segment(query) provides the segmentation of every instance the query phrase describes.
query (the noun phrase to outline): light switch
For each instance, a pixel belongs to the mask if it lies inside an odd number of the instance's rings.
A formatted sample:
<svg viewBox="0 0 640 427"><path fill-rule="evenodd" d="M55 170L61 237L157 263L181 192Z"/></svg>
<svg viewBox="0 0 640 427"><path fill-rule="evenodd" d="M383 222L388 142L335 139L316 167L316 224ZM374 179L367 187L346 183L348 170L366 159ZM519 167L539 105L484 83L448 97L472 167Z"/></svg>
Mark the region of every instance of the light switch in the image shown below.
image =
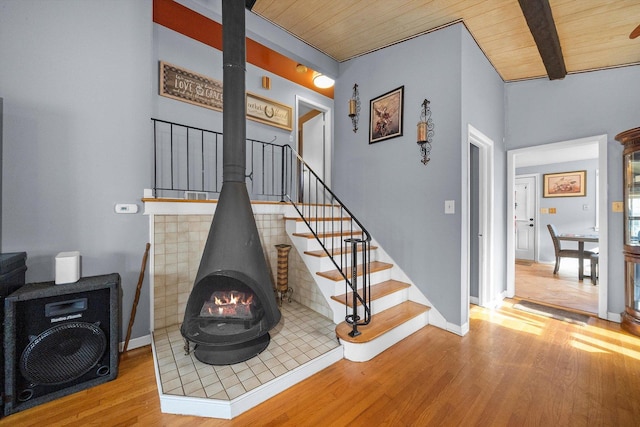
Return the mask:
<svg viewBox="0 0 640 427"><path fill-rule="evenodd" d="M455 212L455 201L453 200L446 200L445 203L445 214L454 214Z"/></svg>
<svg viewBox="0 0 640 427"><path fill-rule="evenodd" d="M549 208L549 214L556 214L556 208Z"/></svg>

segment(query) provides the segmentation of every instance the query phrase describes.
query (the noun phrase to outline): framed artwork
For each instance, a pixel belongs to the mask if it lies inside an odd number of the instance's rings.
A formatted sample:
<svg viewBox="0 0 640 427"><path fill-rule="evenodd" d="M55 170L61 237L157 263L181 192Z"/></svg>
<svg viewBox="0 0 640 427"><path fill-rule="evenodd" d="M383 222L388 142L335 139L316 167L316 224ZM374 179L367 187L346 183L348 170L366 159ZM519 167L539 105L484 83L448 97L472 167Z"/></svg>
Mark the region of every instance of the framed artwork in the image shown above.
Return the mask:
<svg viewBox="0 0 640 427"><path fill-rule="evenodd" d="M404 85L369 101L370 103L370 144L396 137L403 135L403 109Z"/></svg>
<svg viewBox="0 0 640 427"><path fill-rule="evenodd" d="M247 92L246 96L247 102L247 118L254 121L284 129L290 131L292 130L292 107L277 102L251 93Z"/></svg>
<svg viewBox="0 0 640 427"><path fill-rule="evenodd" d="M222 112L223 106L222 96L223 94L223 87L222 82L166 62L160 60L160 76L159 89L160 95L177 100Z"/></svg>
<svg viewBox="0 0 640 427"><path fill-rule="evenodd" d="M565 172L560 173L546 174L543 175L543 197L547 198L558 197L579 197L586 196L586 170L581 171Z"/></svg>

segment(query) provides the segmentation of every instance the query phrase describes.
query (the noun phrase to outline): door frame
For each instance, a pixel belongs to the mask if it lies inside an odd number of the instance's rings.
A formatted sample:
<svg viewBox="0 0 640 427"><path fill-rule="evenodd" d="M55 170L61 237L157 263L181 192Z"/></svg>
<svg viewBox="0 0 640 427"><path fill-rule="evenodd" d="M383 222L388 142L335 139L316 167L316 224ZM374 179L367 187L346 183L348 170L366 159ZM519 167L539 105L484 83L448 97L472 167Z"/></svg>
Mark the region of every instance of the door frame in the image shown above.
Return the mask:
<svg viewBox="0 0 640 427"><path fill-rule="evenodd" d="M300 104L304 104L323 113L325 122L324 141L325 148L324 153L324 182L330 189L332 178L332 169L333 149L332 140L333 130L332 107L303 97L299 95L295 95L295 104L296 118L294 121L294 127L291 142L294 142L292 138L295 138L295 148L297 152L300 152L300 131L298 121L300 108ZM300 182L301 176L298 176L298 182ZM298 175L303 172L298 171Z"/></svg>
<svg viewBox="0 0 640 427"><path fill-rule="evenodd" d="M599 241L598 245L600 249L599 261L598 296L598 317L608 320L608 248L607 181L607 134L589 137L511 150L507 150L507 250L506 255L507 279L507 297L512 298L515 294L515 244L514 240L515 226L514 221L510 220L514 217L514 198L515 170L518 157L552 148L568 148L582 145L588 142L598 141L598 157L599 181L598 185L599 195L598 205L599 211Z"/></svg>
<svg viewBox="0 0 640 427"><path fill-rule="evenodd" d="M474 144L479 150L479 232L482 236L478 244L479 256L479 280L478 305L485 307L494 307L498 302L493 279L494 275L494 225L494 149L493 141L469 124L467 138L463 146L464 157L463 164L461 223L462 227L461 238L462 255L461 260L461 297L463 318L468 328L470 291L469 261L470 257L470 238L469 233L470 227L471 209L469 189L470 183L470 165L469 146Z"/></svg>

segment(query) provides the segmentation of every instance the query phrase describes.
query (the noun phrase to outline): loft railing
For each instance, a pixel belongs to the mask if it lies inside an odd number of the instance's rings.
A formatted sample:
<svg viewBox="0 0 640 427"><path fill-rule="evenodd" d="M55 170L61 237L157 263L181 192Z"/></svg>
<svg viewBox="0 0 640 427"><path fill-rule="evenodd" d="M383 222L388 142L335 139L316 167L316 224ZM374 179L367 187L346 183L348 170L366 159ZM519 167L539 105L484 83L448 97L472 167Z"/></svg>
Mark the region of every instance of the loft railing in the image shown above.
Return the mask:
<svg viewBox="0 0 640 427"><path fill-rule="evenodd" d="M154 196L161 198L199 198L214 199L218 197L222 187L222 167L223 133L156 119L151 119L153 124L154 156ZM255 200L281 200L285 184L282 180L285 175L283 158L284 148L274 143L247 139L246 161L247 167L247 184L250 197Z"/></svg>
<svg viewBox="0 0 640 427"><path fill-rule="evenodd" d="M339 199L293 148L286 145L248 139L246 143L247 187L252 200L290 201L345 280L345 320L353 326L350 335L355 336L359 334L357 327L369 323L371 318L370 301L370 234ZM154 196L160 198L217 198L222 188L222 133L152 118L154 139Z"/></svg>

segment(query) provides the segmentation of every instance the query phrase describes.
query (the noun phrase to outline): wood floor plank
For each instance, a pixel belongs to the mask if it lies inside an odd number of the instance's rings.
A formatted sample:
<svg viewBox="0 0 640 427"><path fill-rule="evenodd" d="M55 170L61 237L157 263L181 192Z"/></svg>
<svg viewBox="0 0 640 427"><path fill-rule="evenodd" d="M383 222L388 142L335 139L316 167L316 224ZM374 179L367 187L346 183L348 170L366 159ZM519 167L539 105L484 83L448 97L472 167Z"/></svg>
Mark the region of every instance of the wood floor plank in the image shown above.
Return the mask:
<svg viewBox="0 0 640 427"><path fill-rule="evenodd" d="M581 312L590 315L598 314L598 286L594 286L588 278L579 282L577 275L577 265L571 258L563 261L557 275L553 274L554 264L533 263L529 265L515 264L515 293L516 297Z"/></svg>
<svg viewBox="0 0 640 427"><path fill-rule="evenodd" d="M258 426L364 426L377 425L400 426L505 426L509 425L632 426L640 419L640 339L621 330L618 324L591 317L586 327L525 313L512 308L513 301L507 300L502 307L491 311L473 305L470 312L469 333L464 337L430 326L421 329L368 362L353 362L342 360L232 420L223 420L161 413L150 347L132 350L122 356L119 376L113 381L0 419L0 426L98 425L103 426ZM363 391L355 397L348 390Z"/></svg>

